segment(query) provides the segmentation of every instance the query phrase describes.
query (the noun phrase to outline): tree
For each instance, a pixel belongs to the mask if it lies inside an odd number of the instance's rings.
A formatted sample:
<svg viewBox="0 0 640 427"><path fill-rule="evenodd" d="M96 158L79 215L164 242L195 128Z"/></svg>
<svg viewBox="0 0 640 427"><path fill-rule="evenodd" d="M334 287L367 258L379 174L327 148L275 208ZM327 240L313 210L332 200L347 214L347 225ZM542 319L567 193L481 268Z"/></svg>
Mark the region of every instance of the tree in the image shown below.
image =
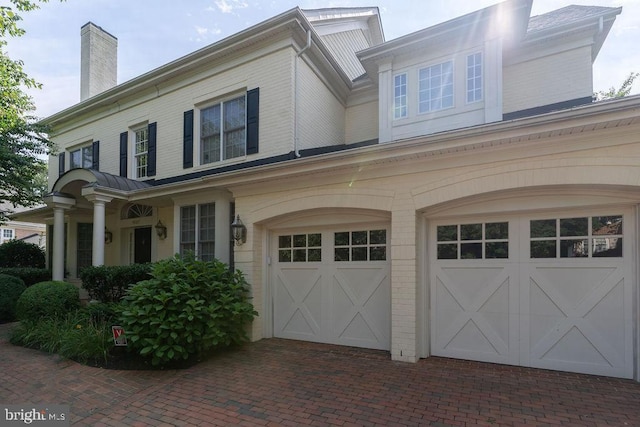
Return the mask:
<svg viewBox="0 0 640 427"><path fill-rule="evenodd" d="M636 72L631 72L628 77L624 80L619 89L612 86L606 91L599 91L593 94L596 101L600 101L624 97L629 95L632 89L634 81L640 74L640 73Z"/></svg>
<svg viewBox="0 0 640 427"><path fill-rule="evenodd" d="M0 183L0 203L7 202L14 206L31 206L41 201L40 178L47 168L45 156L53 151L54 146L47 136L47 128L41 124L33 114L35 107L32 100L22 89L41 88L40 84L26 74L23 69L23 62L19 60L11 60L5 50L7 37L20 37L25 31L18 25L22 19L18 12L26 12L39 8L38 2L45 2L49 0L10 0L10 6L0 6ZM6 220L9 212L0 210L0 224Z"/></svg>

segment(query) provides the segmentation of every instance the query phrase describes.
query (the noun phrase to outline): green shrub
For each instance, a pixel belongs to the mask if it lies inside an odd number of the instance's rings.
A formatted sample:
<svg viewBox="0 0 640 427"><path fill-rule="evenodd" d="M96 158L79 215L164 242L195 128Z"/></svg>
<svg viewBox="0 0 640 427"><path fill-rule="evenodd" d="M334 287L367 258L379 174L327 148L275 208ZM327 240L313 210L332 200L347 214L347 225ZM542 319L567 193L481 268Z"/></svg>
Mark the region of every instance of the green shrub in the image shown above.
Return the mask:
<svg viewBox="0 0 640 427"><path fill-rule="evenodd" d="M0 267L4 267L15 268L20 267L45 268L45 251L37 245L19 240L11 240L0 245Z"/></svg>
<svg viewBox="0 0 640 427"><path fill-rule="evenodd" d="M27 287L32 286L33 284L45 281L50 281L52 276L50 270L43 268L19 267L21 268L0 268L0 274L5 274L13 276L18 277L22 280Z"/></svg>
<svg viewBox="0 0 640 427"><path fill-rule="evenodd" d="M110 326L106 323L93 320L87 310L82 309L71 312L59 318L42 318L37 321L24 321L12 330L11 340L13 344L20 345L53 353L57 353L64 357L75 360L81 363L96 365L102 362L107 363L109 352L113 345Z"/></svg>
<svg viewBox="0 0 640 427"><path fill-rule="evenodd" d="M119 323L120 319L119 319L122 308L122 303L110 303L94 302L92 301L87 305L86 310L90 319L96 322L104 322L110 325L115 325Z"/></svg>
<svg viewBox="0 0 640 427"><path fill-rule="evenodd" d="M82 287L87 290L91 299L103 302L117 302L121 300L130 286L141 281L146 280L150 278L151 264L135 264L126 266L92 266L82 269L79 276L82 281Z"/></svg>
<svg viewBox="0 0 640 427"><path fill-rule="evenodd" d="M35 284L24 291L18 300L16 306L16 315L19 320L36 321L42 318L51 318L60 317L79 308L80 303L79 296L79 289L72 284L64 282L54 281L48 281Z"/></svg>
<svg viewBox="0 0 640 427"><path fill-rule="evenodd" d="M240 343L247 340L245 327L257 314L248 300L248 284L240 271L230 271L227 265L219 261L206 262L197 260L191 255L183 257L178 256L155 263L151 279L137 284L128 291L123 303L122 322L130 347L141 355L151 358L153 365L165 365L171 362L197 357L212 349Z"/></svg>
<svg viewBox="0 0 640 427"><path fill-rule="evenodd" d="M15 320L15 314L16 304L20 296L26 288L25 284L20 278L4 274L0 274L0 322L9 322Z"/></svg>

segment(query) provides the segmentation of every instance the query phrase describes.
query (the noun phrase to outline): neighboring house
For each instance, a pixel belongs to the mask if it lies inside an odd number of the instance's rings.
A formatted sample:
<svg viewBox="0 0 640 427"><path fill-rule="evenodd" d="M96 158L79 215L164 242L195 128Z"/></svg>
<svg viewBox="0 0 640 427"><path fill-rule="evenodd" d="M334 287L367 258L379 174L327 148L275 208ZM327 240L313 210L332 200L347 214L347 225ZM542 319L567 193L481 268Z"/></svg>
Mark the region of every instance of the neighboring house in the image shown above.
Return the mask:
<svg viewBox="0 0 640 427"><path fill-rule="evenodd" d="M510 0L390 41L385 41L377 8L293 9L127 82L101 91L46 119L61 155L51 158L49 207L22 217L47 223L53 233L53 278L75 278L83 265L114 265L157 260L192 249L201 258L230 262L246 274L259 315L252 325L251 338L280 337L388 350L394 360L413 362L431 355L639 379L638 234L640 191L640 96L593 104L592 65L621 8L571 6L530 18L531 0ZM83 28L87 46L114 54L116 39L91 23ZM235 217L246 226L246 241L232 242L230 226ZM91 78L116 69L85 74Z"/></svg>
<svg viewBox="0 0 640 427"><path fill-rule="evenodd" d="M10 220L0 225L0 244L16 239L26 241L24 242L35 244L43 248L46 246L46 226L43 224ZM14 208L9 204L0 204L0 210L19 213L26 210L23 208Z"/></svg>

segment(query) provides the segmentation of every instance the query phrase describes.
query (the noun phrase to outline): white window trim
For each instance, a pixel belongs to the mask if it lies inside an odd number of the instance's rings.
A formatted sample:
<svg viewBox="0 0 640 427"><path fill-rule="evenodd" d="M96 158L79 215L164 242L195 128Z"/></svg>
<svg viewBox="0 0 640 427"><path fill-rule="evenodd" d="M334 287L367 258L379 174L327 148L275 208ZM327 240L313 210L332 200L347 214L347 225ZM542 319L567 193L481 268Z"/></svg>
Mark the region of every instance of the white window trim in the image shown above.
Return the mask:
<svg viewBox="0 0 640 427"><path fill-rule="evenodd" d="M0 229L0 243L2 243L15 239L16 237L15 229L7 228L4 228ZM5 233L6 231L10 231L11 233L11 237L5 237Z"/></svg>
<svg viewBox="0 0 640 427"><path fill-rule="evenodd" d="M475 51L477 52L470 53L465 56L465 100L466 104L472 104L484 101L484 90L485 80L484 76L485 66L485 60L484 55L482 51ZM481 63L480 64L481 69L480 72L481 85L480 87L481 91L481 95L479 99L474 99L473 101L469 101L468 97L469 93L468 85L469 79L469 72L468 61L469 57L477 55L475 54L480 54Z"/></svg>
<svg viewBox="0 0 640 427"><path fill-rule="evenodd" d="M438 114L438 113L456 108L456 62L454 57L449 59L443 60L436 62L421 65L416 67L415 76L416 74L415 97L417 115L425 115ZM425 69L444 64L451 62L452 70L452 105L442 108L436 110L420 111L420 72Z"/></svg>
<svg viewBox="0 0 640 427"><path fill-rule="evenodd" d="M195 164L199 167L208 168L206 167L218 166L222 164L243 161L247 158L246 149L246 106L247 98L246 90L242 91L232 92L214 100L206 101L195 106L194 111L194 141L193 139ZM201 115L202 111L217 105L221 105L221 110L224 103L241 97L244 97L245 101L245 154L241 156L225 159L221 159L206 163L202 163L202 152ZM222 146L223 142L221 138L221 158L223 154Z"/></svg>

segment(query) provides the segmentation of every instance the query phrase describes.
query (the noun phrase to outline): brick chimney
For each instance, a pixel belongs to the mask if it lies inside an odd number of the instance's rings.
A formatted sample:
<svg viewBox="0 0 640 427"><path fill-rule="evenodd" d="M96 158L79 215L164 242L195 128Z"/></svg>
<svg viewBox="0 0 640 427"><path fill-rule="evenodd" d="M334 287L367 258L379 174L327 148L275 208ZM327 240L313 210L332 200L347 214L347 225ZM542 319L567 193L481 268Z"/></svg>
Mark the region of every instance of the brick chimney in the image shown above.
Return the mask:
<svg viewBox="0 0 640 427"><path fill-rule="evenodd" d="M91 22L89 22L81 27L81 101L85 100L106 90L117 85L117 38Z"/></svg>

